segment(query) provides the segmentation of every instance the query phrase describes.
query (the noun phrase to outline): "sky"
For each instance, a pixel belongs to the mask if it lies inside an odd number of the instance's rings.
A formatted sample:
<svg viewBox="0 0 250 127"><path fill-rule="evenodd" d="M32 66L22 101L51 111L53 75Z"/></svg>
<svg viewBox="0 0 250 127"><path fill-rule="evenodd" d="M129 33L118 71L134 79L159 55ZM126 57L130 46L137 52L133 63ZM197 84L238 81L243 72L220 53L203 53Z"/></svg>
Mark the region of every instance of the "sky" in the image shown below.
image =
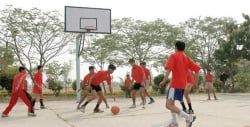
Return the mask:
<svg viewBox="0 0 250 127"><path fill-rule="evenodd" d="M127 17L133 17L131 18L147 21L153 21L158 18L165 19L166 22L173 24L178 24L187 20L190 18L195 18L208 16L215 17L231 17L235 19L239 22L243 22L242 13L250 14L250 0L1 0L0 5L1 10L7 7L5 5L12 5L17 8L27 9L31 9L33 7L39 8L43 11L47 11L58 10L62 14L64 14L64 6L90 7L97 8L104 8L111 9L111 15L112 19ZM119 73L118 77L124 77L128 70L118 68L114 75ZM81 79L88 71L88 64L82 64L82 66L86 66L81 68ZM74 66L72 66L73 71L71 72L74 78L75 75ZM73 62L75 59L74 54L71 59ZM71 63L73 65L76 63Z"/></svg>

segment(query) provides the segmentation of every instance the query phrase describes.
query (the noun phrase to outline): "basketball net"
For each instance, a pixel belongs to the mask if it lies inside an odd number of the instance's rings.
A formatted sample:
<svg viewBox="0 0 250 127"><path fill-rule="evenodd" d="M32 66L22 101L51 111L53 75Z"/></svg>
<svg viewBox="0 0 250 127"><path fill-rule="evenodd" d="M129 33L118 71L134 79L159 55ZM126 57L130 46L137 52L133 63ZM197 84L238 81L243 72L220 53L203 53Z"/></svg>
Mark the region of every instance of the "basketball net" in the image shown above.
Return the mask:
<svg viewBox="0 0 250 127"><path fill-rule="evenodd" d="M84 33L82 34L80 43L78 56L82 55L84 48L85 34L90 32L92 30L90 29L86 29L86 32L82 32ZM81 48L81 49L80 50L80 48Z"/></svg>

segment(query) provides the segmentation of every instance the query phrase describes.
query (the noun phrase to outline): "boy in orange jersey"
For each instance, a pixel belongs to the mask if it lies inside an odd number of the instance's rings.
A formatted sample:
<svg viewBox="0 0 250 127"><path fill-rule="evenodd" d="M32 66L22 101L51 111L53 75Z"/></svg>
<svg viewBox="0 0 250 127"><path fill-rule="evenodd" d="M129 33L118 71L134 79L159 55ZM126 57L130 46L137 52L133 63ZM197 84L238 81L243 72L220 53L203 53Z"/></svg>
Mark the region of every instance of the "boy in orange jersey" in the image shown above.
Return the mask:
<svg viewBox="0 0 250 127"><path fill-rule="evenodd" d="M181 117L185 118L187 127L191 127L197 116L193 116L186 113L175 106L175 100L182 101L183 99L184 90L186 86L187 80L187 75L188 69L195 72L195 83L193 84L197 85L198 83L199 70L202 68L195 63L189 57L185 55L184 51L185 47L185 43L180 41L176 41L175 46L175 53L171 54L168 59L165 66L166 72L164 79L160 82L159 86L161 86L165 85L170 73L172 72L172 78L166 97L166 108L170 110L172 115L172 121L166 126L169 127L177 127L179 126L176 120L176 114L180 115Z"/></svg>
<svg viewBox="0 0 250 127"><path fill-rule="evenodd" d="M91 88L92 87L88 86L90 77L95 74L95 69L94 71L95 67L93 66L89 66L89 73L86 75L84 77L82 81L82 85L80 89L77 91L79 92L83 89L85 89L82 97L79 102L77 106L77 109L80 109L80 106L83 101L84 101L88 94L89 93L91 93Z"/></svg>
<svg viewBox="0 0 250 127"><path fill-rule="evenodd" d="M214 99L217 100L217 98L215 94L214 86L213 85L213 81L214 77L212 73L211 75L211 70L209 69L208 68L207 73L205 77L206 81L206 89L208 93L208 100L210 100L210 93L212 90L214 97Z"/></svg>
<svg viewBox="0 0 250 127"><path fill-rule="evenodd" d="M106 104L106 108L108 106L107 103L107 101L104 95L103 94L100 84L104 81L106 81L109 87L109 89L112 96L113 94L113 92L111 80L111 74L116 70L116 66L112 64L111 63L108 67L108 70L105 71L103 70L97 72L93 75L90 77L89 82L89 86L91 86L92 90L93 96L86 101L81 107L81 111L84 112L84 110L88 103L95 99L97 96L98 94L98 101L96 107L94 109L94 113L101 113L105 111L100 110L99 107L103 100ZM115 99L114 95L113 98Z"/></svg>
<svg viewBox="0 0 250 127"><path fill-rule="evenodd" d="M44 83L43 82L43 73L42 75L43 70L43 66L41 65L40 64L37 68L38 71L34 74L33 81L34 81L33 88L33 92L34 96L32 100L32 104L34 108L36 101L39 96L40 100L40 107L41 109L45 109L45 107L43 103L43 92L42 90L43 86L46 87Z"/></svg>
<svg viewBox="0 0 250 127"><path fill-rule="evenodd" d="M132 81L129 74L127 74L126 77L125 82L125 86L126 96L127 98L131 98L131 92L130 94L131 84Z"/></svg>
<svg viewBox="0 0 250 127"><path fill-rule="evenodd" d="M26 71L25 67L19 67L19 73L14 77L12 85L12 91L11 98L9 104L5 110L3 111L2 116L3 117L8 117L8 115L9 113L16 104L18 100L19 96L23 101L28 107L28 116L36 116L36 113L35 115L34 110L32 106L30 101L26 95L24 91L24 84L26 77Z"/></svg>
<svg viewBox="0 0 250 127"><path fill-rule="evenodd" d="M131 74L132 78L132 82L134 82L134 84L132 94L132 98L133 104L128 108L136 108L136 102L135 104L136 98L136 94L139 90L140 94L142 100L143 108L145 108L145 104L144 100L145 102L144 89L144 84L146 80L145 78L145 74L143 68L135 63L135 61L132 57L132 59L129 59L129 63L132 67L131 72L132 72Z"/></svg>
<svg viewBox="0 0 250 127"><path fill-rule="evenodd" d="M187 79L187 84L184 92L184 96L188 105L189 109L187 111L184 101L180 101L180 102L182 106L183 111L189 114L193 114L194 112L192 108L190 96L189 98L189 94L192 88L197 88L197 86L194 86L194 79L193 77L194 73L192 71L188 70Z"/></svg>
<svg viewBox="0 0 250 127"><path fill-rule="evenodd" d="M153 100L152 95L151 97L147 91L151 85L151 76L150 71L147 67L146 69L146 62L141 62L140 64L142 67L144 71L145 75L145 80L146 78L144 91L145 95L150 98L150 102L147 104L151 104L154 103L154 98ZM144 103L146 103L146 98L145 96L145 100Z"/></svg>

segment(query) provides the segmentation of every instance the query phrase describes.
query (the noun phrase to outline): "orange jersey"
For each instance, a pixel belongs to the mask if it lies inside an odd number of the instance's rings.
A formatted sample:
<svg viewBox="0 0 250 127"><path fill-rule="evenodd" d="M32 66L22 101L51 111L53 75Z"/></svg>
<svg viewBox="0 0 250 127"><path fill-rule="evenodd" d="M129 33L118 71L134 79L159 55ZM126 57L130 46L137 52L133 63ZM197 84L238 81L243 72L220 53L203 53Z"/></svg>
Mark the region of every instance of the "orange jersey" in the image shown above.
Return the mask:
<svg viewBox="0 0 250 127"><path fill-rule="evenodd" d="M213 82L213 80L214 76L210 73L207 73L205 77L206 81L207 82L211 82L209 83Z"/></svg>
<svg viewBox="0 0 250 127"><path fill-rule="evenodd" d="M35 73L34 77L33 78L35 82L36 80L37 85L38 85L42 86L43 82L43 79L42 72L37 71L39 72Z"/></svg>
<svg viewBox="0 0 250 127"><path fill-rule="evenodd" d="M169 58L166 63L165 67L166 71L168 69L172 71L172 79L170 85L171 88L185 89L187 81L187 75L188 69L197 73L202 68L194 62L187 56L185 54L183 51L176 51L175 53L170 55Z"/></svg>
<svg viewBox="0 0 250 127"><path fill-rule="evenodd" d="M140 84L143 82L143 75L145 74L143 68L140 66L136 64L135 63L132 69L132 75L131 73L132 78L136 81L134 82Z"/></svg>
<svg viewBox="0 0 250 127"><path fill-rule="evenodd" d="M145 75L145 77L146 81L150 80L150 73L149 69L145 68L143 68Z"/></svg>
<svg viewBox="0 0 250 127"><path fill-rule="evenodd" d="M13 92L16 88L18 84L19 81L20 83L18 90L19 92L19 90L23 90L24 88L24 82L26 78L26 73L20 72L19 74L15 75L14 80L13 78L12 89Z"/></svg>
<svg viewBox="0 0 250 127"><path fill-rule="evenodd" d="M82 81L83 84L88 84L89 82L90 77L96 73L90 73L86 75L85 76Z"/></svg>
<svg viewBox="0 0 250 127"><path fill-rule="evenodd" d="M109 71L99 71L93 75L92 83L90 84L97 86L101 84L99 83L103 83L101 82L106 81L108 85L111 85L111 77L109 73L107 72Z"/></svg>
<svg viewBox="0 0 250 127"><path fill-rule="evenodd" d="M130 78L126 78L125 81L125 86L128 88L130 88L131 84L131 79Z"/></svg>

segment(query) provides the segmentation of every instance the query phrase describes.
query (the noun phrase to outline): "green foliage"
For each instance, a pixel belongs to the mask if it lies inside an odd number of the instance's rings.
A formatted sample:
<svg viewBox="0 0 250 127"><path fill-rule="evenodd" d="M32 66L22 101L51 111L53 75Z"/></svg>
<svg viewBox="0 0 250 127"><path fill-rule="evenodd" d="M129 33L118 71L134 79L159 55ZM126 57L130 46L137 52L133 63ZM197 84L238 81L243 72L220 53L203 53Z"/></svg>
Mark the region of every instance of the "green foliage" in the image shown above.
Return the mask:
<svg viewBox="0 0 250 127"><path fill-rule="evenodd" d="M230 92L249 92L250 90L250 74L248 73L241 73L243 72L236 74L235 77L236 83L235 88Z"/></svg>
<svg viewBox="0 0 250 127"><path fill-rule="evenodd" d="M77 87L76 89L76 80L73 81L71 86L74 91L76 91ZM80 84L81 87L83 85L81 81Z"/></svg>
<svg viewBox="0 0 250 127"><path fill-rule="evenodd" d="M159 88L159 84L164 78L164 74L160 74L156 76L153 81L154 81L154 85L152 86L153 90L158 91L161 93L159 94L164 94L166 91L167 84L171 81L168 79L166 83L163 87Z"/></svg>
<svg viewBox="0 0 250 127"><path fill-rule="evenodd" d="M14 77L18 72L18 67L12 66L14 67L9 67L5 68L5 70L0 73L0 83L1 89L5 89L6 90L10 93L12 89L12 82Z"/></svg>
<svg viewBox="0 0 250 127"><path fill-rule="evenodd" d="M63 88L63 83L62 82L57 80L58 79L48 78L47 80L48 84L48 88L52 90L54 95L55 96L59 96L60 92Z"/></svg>
<svg viewBox="0 0 250 127"><path fill-rule="evenodd" d="M1 62L0 67L0 72L4 70L7 66L12 65L14 61L14 55L13 51L9 48L7 48L0 46L0 52L1 50L0 55L0 64Z"/></svg>

